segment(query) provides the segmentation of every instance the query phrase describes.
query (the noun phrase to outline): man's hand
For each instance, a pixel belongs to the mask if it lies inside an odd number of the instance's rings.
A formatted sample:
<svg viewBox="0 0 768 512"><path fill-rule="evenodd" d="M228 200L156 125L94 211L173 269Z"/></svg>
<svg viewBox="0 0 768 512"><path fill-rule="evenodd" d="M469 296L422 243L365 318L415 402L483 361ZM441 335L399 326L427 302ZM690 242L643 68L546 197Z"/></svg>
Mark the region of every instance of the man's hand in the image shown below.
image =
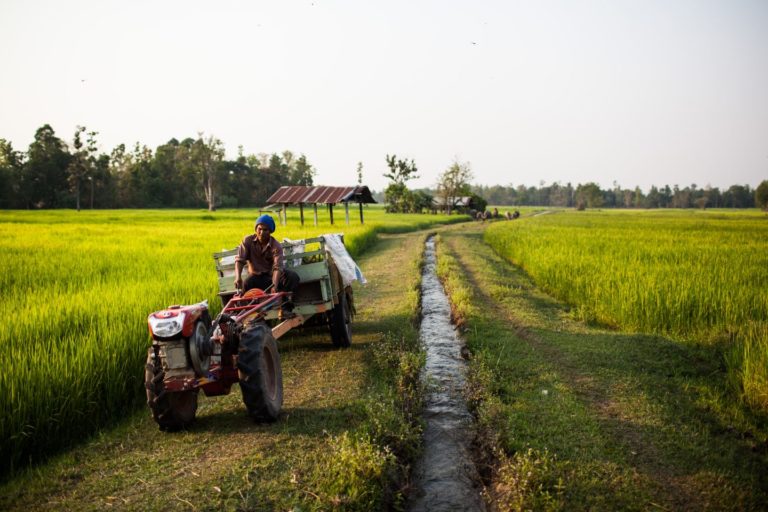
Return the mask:
<svg viewBox="0 0 768 512"><path fill-rule="evenodd" d="M235 278L234 283L235 287L237 290L241 290L243 286L243 281L241 276L239 275Z"/></svg>

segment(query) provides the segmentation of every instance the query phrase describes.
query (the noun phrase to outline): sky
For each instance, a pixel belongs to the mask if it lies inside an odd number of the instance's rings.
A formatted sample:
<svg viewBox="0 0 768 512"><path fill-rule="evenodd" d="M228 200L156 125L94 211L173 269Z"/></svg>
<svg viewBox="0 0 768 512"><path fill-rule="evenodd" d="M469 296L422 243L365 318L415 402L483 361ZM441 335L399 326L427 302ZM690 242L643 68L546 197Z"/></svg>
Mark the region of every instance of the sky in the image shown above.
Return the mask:
<svg viewBox="0 0 768 512"><path fill-rule="evenodd" d="M50 123L59 137L70 143L77 125L97 131L101 152L109 153L117 144L158 146L171 139L212 135L223 141L230 159L239 153L303 153L317 171L315 185L354 185L358 161L363 163L363 183L376 191L386 187L386 154L416 161L419 178L408 183L410 188L435 187L441 173L456 161L471 164L474 184L507 186L596 182L604 188L616 184L628 188L670 184L727 187L734 184L757 185L768 177L768 0L694 0L366 1L222 1L0 0L0 137L12 142L16 150L26 150L39 126Z"/></svg>

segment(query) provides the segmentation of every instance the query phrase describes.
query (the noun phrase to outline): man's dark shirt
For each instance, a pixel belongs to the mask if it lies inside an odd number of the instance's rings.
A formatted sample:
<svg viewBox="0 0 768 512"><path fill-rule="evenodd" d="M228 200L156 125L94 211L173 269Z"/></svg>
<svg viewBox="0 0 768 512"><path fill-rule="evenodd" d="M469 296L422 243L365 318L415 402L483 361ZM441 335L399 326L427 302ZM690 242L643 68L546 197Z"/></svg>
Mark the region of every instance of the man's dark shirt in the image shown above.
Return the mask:
<svg viewBox="0 0 768 512"><path fill-rule="evenodd" d="M274 238L270 236L269 242L266 246L262 246L258 241L256 235L246 235L238 248L236 260L243 263L247 262L248 266L249 274L258 274L271 273L277 270L282 272L282 264L283 250L281 244Z"/></svg>

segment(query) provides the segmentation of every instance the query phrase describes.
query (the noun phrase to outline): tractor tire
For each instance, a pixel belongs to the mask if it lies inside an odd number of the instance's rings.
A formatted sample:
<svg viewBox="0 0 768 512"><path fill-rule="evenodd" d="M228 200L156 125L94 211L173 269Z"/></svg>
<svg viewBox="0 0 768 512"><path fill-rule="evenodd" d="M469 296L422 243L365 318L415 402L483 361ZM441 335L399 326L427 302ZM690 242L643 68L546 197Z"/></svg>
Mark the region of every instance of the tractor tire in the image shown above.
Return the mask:
<svg viewBox="0 0 768 512"><path fill-rule="evenodd" d="M239 347L237 363L240 385L244 403L250 416L258 421L271 422L277 420L283 401L283 383L280 359L276 343L271 330L266 324L258 324L242 332Z"/></svg>
<svg viewBox="0 0 768 512"><path fill-rule="evenodd" d="M352 337L351 326L351 310L348 301L346 292L342 290L339 294L339 303L332 309L330 316L330 327L331 339L334 346L341 348L346 348L351 346Z"/></svg>
<svg viewBox="0 0 768 512"><path fill-rule="evenodd" d="M154 347L150 347L145 368L145 384L147 400L147 404L152 412L152 416L162 431L177 431L186 428L194 422L197 407L198 395L198 390L194 390L179 392L166 392L163 383L165 375L160 362L159 354L156 354Z"/></svg>

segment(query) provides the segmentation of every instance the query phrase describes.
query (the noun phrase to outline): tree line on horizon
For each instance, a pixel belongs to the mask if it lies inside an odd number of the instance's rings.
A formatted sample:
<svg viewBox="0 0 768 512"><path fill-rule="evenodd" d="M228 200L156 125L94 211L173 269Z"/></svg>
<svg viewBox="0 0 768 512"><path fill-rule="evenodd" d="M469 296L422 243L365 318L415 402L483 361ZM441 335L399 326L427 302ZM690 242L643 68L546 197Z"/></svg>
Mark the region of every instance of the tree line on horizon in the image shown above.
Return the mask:
<svg viewBox="0 0 768 512"><path fill-rule="evenodd" d="M574 186L570 183L563 185L557 182L547 185L542 181L538 187L491 185L493 186L472 185L473 174L470 163L455 161L439 175L435 188L408 189L407 182L417 177L418 169L413 159L399 159L394 155L385 157L390 171L383 175L391 181L383 193L373 196L386 203L387 212L418 212L442 210L450 214L461 202L462 197L470 197L473 209L484 210L488 204L502 206L536 206L573 207L579 209L604 207L609 208L754 208L768 209L768 180L763 180L755 190L748 185L733 185L723 191L716 187L707 186L700 189L695 183L681 188L677 185L658 187L653 185L646 194L638 187L631 189L622 188L616 181L611 189L601 189L598 184L591 182Z"/></svg>
<svg viewBox="0 0 768 512"><path fill-rule="evenodd" d="M312 186L317 173L304 154L297 156L290 151L244 155L241 146L235 160L226 160L223 143L213 136L170 140L154 149L136 143L131 150L121 143L109 153L98 153L96 133L78 125L70 145L58 137L47 123L37 130L33 141L26 152L15 150L9 141L0 138L0 209L82 208L220 208L248 208L265 205L267 198L282 185ZM649 208L768 208L768 179L753 190L749 185L733 185L724 190L714 187L699 188L695 183L681 188L677 185L653 186L646 193L639 188L625 189L614 183L614 188L602 189L594 182L574 186L570 183L534 186L470 185L473 178L469 162L456 161L440 175L435 189L408 190L407 182L417 177L418 168L413 160L399 159L394 154L386 156L389 184L382 192L372 191L378 201L386 203L388 212L452 211L453 202L461 196L472 196L474 205L484 208L486 204L518 206ZM362 163L357 164L357 184L362 184Z"/></svg>
<svg viewBox="0 0 768 512"><path fill-rule="evenodd" d="M542 182L539 187L522 185L514 186L473 186L472 191L486 199L489 204L518 206L542 206L588 208L606 207L610 208L739 208L768 207L768 180L764 180L755 190L748 185L733 185L723 191L717 187L708 186L701 188L694 184L683 187L677 185L653 186L646 193L637 186L633 189L623 188L615 182L613 188L602 189L598 184L591 182L574 186L570 183L563 185L557 182L547 186Z"/></svg>
<svg viewBox="0 0 768 512"><path fill-rule="evenodd" d="M290 151L268 154L244 155L241 147L235 160L226 160L223 143L213 136L170 140L154 149L137 143L131 150L121 143L108 154L97 152L96 133L78 125L70 145L58 137L47 123L37 130L33 141L26 152L15 150L9 141L0 138L0 209L84 208L178 208L205 207L212 211L220 207L239 208L263 206L270 195L282 185L312 185L316 172L304 154L297 156Z"/></svg>

